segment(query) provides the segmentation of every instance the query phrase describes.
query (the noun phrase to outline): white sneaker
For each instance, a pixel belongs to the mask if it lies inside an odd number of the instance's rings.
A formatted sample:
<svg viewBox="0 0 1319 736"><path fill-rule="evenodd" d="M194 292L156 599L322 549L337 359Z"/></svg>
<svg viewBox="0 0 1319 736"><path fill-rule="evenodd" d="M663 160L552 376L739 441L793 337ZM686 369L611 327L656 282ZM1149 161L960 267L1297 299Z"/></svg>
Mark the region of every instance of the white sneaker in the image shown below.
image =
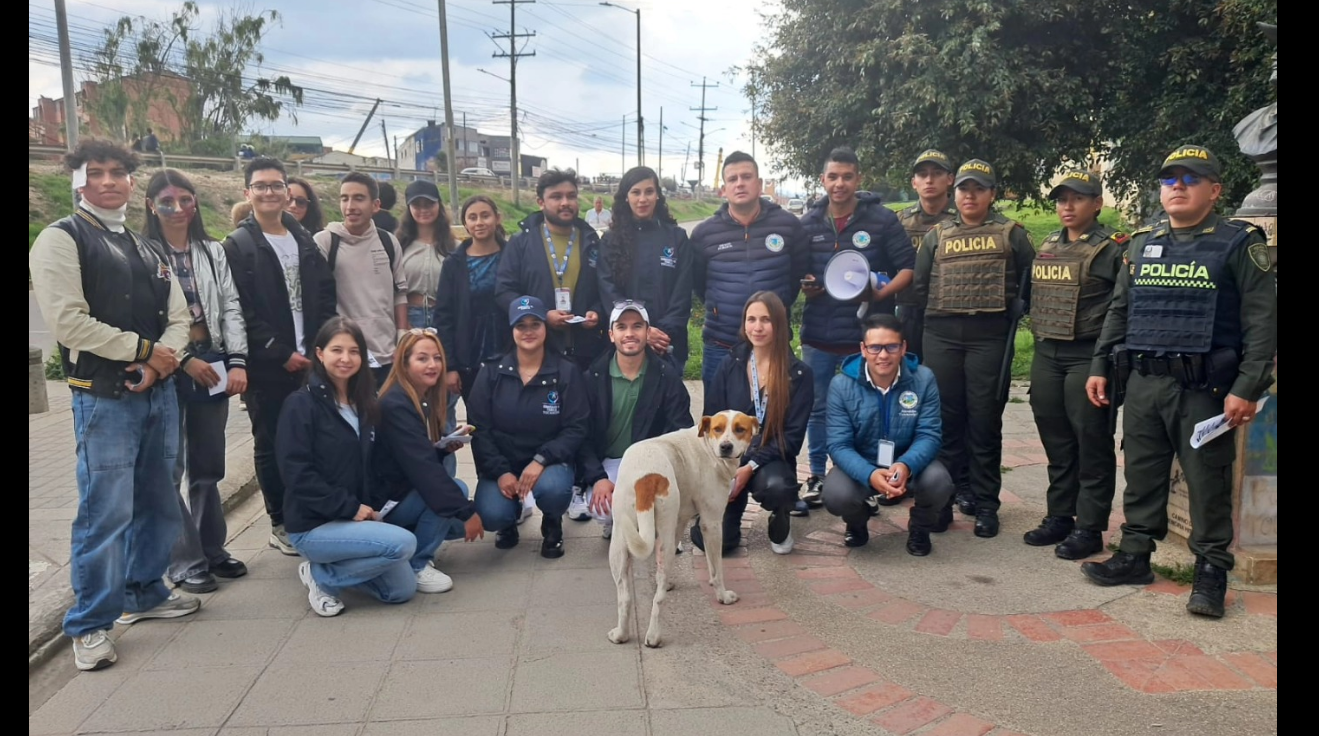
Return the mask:
<svg viewBox="0 0 1319 736"><path fill-rule="evenodd" d="M872 494L866 499L869 515L872 517L879 516L880 512L880 505L878 502L878 494Z"/></svg>
<svg viewBox="0 0 1319 736"><path fill-rule="evenodd" d="M114 644L105 630L97 630L73 639L73 647L76 669L83 671L91 671L103 669L113 664L118 660Z"/></svg>
<svg viewBox="0 0 1319 736"><path fill-rule="evenodd" d="M298 552L291 542L288 535L283 525L273 525L271 533L268 542L268 546L288 556L299 556Z"/></svg>
<svg viewBox="0 0 1319 736"><path fill-rule="evenodd" d="M585 491L574 486L574 492L567 511L567 517L575 521L588 521L591 517Z"/></svg>
<svg viewBox="0 0 1319 736"><path fill-rule="evenodd" d="M124 612L115 622L121 625L130 625L142 620L153 619L165 619L182 617L196 612L201 606L201 600L191 595L182 594L176 590L171 592L170 596L157 606L149 610L140 612Z"/></svg>
<svg viewBox="0 0 1319 736"><path fill-rule="evenodd" d="M612 534L613 528L612 524L602 525L602 538L606 540L612 539Z"/></svg>
<svg viewBox="0 0 1319 736"><path fill-rule="evenodd" d="M428 563L426 567L416 573L418 593L442 593L453 589L453 581L451 577L438 570L432 563Z"/></svg>
<svg viewBox="0 0 1319 736"><path fill-rule="evenodd" d="M775 543L771 541L771 548L774 553L780 555L786 555L792 553L794 546L794 540L790 533L781 543Z"/></svg>
<svg viewBox="0 0 1319 736"><path fill-rule="evenodd" d="M324 592L315 581L311 573L310 562L304 561L299 565L298 572L299 578L308 589L308 598L310 606L313 612L322 617L333 617L342 612L344 605L339 599Z"/></svg>
<svg viewBox="0 0 1319 736"><path fill-rule="evenodd" d="M519 526L522 524L533 515L534 505L534 501L530 493L524 501L522 511L516 522Z"/></svg>

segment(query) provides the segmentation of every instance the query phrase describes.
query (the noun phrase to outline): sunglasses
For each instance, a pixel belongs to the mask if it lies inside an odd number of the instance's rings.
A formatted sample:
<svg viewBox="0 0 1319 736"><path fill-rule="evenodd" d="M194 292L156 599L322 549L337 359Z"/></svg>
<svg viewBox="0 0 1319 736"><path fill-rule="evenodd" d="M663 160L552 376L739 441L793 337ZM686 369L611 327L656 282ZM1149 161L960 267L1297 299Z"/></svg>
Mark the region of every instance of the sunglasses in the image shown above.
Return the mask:
<svg viewBox="0 0 1319 736"><path fill-rule="evenodd" d="M879 344L866 344L863 346L866 353L873 355L878 355L884 352L891 354L896 354L901 351L904 343L898 342L897 343Z"/></svg>
<svg viewBox="0 0 1319 736"><path fill-rule="evenodd" d="M414 336L433 335L437 335L438 333L435 327L426 327L424 328L409 328L406 333Z"/></svg>
<svg viewBox="0 0 1319 736"><path fill-rule="evenodd" d="M1207 178L1194 173L1187 172L1178 176L1159 177L1158 182L1165 187L1171 187L1176 186L1179 182L1188 187L1193 187L1198 185Z"/></svg>
<svg viewBox="0 0 1319 736"><path fill-rule="evenodd" d="M616 309L625 309L638 308L645 309L645 304L643 301L630 299L615 301L612 306Z"/></svg>
<svg viewBox="0 0 1319 736"><path fill-rule="evenodd" d="M301 208L305 208L309 206L312 200L304 197L294 197L289 201L294 205Z"/></svg>

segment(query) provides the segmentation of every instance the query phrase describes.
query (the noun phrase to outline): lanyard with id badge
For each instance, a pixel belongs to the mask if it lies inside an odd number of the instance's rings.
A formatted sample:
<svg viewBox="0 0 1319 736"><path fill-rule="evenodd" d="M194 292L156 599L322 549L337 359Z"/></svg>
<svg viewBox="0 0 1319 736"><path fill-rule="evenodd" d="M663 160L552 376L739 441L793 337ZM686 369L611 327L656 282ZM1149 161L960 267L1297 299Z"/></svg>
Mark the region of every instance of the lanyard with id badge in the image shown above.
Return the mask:
<svg viewBox="0 0 1319 736"><path fill-rule="evenodd" d="M878 391L879 396L881 427L882 433L877 445L876 466L886 469L890 467L895 463L895 443L887 439L890 423L890 402L887 394Z"/></svg>
<svg viewBox="0 0 1319 736"><path fill-rule="evenodd" d="M574 226L570 232L563 262L559 262L552 235L548 225L543 223L543 234L556 280L559 286L555 288L555 309L567 313L572 314L572 303L571 290L563 285L563 279L568 269L571 257L576 242L577 230Z"/></svg>

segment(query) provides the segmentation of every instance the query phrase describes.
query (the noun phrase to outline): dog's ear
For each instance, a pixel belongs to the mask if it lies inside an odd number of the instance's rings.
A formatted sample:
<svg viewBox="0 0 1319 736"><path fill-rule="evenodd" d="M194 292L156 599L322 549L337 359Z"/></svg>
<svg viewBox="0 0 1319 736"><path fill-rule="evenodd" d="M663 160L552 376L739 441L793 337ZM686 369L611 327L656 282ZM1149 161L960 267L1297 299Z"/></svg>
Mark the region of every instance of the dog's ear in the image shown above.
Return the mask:
<svg viewBox="0 0 1319 736"><path fill-rule="evenodd" d="M698 437L704 437L709 434L712 420L712 417L708 416L703 416L701 420L698 432Z"/></svg>
<svg viewBox="0 0 1319 736"><path fill-rule="evenodd" d="M759 421L754 417L749 417L751 425L751 431L753 436L759 434L761 427Z"/></svg>

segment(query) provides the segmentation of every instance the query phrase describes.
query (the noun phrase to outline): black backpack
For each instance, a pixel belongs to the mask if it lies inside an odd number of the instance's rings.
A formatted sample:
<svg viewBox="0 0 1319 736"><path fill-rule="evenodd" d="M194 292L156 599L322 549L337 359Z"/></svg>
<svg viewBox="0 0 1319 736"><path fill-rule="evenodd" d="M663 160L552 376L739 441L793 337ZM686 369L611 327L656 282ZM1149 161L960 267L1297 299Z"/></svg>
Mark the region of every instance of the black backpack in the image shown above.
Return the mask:
<svg viewBox="0 0 1319 736"><path fill-rule="evenodd" d="M387 254L390 266L391 275L395 267L396 255L393 245L393 238L387 231L382 228L377 227L377 233ZM331 233L331 241L327 261L332 274L334 273L338 253L340 248L341 238L337 233Z"/></svg>

